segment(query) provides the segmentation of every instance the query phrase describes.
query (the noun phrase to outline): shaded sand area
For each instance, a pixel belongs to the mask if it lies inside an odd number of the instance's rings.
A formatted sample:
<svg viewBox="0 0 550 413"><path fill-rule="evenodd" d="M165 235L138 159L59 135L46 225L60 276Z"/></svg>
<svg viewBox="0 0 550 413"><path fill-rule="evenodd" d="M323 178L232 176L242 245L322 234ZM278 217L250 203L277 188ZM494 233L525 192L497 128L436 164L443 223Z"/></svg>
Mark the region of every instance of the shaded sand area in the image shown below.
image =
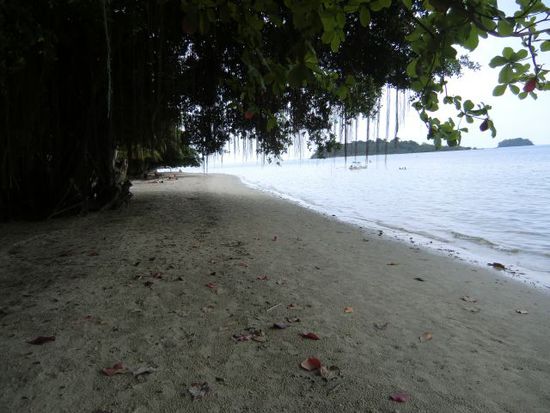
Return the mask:
<svg viewBox="0 0 550 413"><path fill-rule="evenodd" d="M550 295L502 277L496 270L478 268L364 231L246 187L230 176L186 176L162 183L135 182L133 201L121 210L40 223L13 223L0 225L0 412L441 412L550 412ZM299 367L307 357L317 357L326 368L324 377ZM107 376L101 370L121 362L127 373ZM55 341L34 345L26 343L38 336L55 336ZM389 400L397 392L411 397L404 403ZM319 341L299 336L303 332L315 332ZM286 329L270 329L275 322L288 324ZM194 389L196 401L189 391L193 383L202 383Z"/></svg>

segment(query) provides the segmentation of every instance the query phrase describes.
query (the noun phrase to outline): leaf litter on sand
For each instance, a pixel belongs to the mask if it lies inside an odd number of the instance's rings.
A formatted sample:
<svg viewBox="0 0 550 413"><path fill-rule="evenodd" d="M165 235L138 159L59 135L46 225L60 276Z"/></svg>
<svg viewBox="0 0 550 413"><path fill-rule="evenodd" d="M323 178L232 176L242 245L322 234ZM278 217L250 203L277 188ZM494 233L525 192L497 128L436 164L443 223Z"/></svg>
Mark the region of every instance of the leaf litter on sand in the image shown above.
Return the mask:
<svg viewBox="0 0 550 413"><path fill-rule="evenodd" d="M54 336L39 336L29 341L27 341L28 344L37 345L41 345L46 343L55 341L56 337Z"/></svg>
<svg viewBox="0 0 550 413"><path fill-rule="evenodd" d="M462 299L460 300L464 300L462 301L473 303L477 303L478 300L469 296L464 296L460 298Z"/></svg>
<svg viewBox="0 0 550 413"><path fill-rule="evenodd" d="M307 339L314 340L318 340L320 339L318 335L312 332L302 332L304 333L300 333L300 336Z"/></svg>
<svg viewBox="0 0 550 413"><path fill-rule="evenodd" d="M234 334L232 337L236 342L253 341L259 342L263 342L267 341L267 336L263 330L251 327L246 329L243 333L238 334Z"/></svg>
<svg viewBox="0 0 550 413"><path fill-rule="evenodd" d="M395 393L390 395L389 398L391 400L399 403L403 403L409 401L410 399L410 395L406 393L400 392L399 393Z"/></svg>
<svg viewBox="0 0 550 413"><path fill-rule="evenodd" d="M210 391L211 390L207 382L198 382L196 383L192 383L190 387L188 388L188 392L191 394L192 400L197 400L201 399L207 395Z"/></svg>
<svg viewBox="0 0 550 413"><path fill-rule="evenodd" d="M376 323L373 323L375 329L380 331L385 330L388 326L389 323L388 322L380 323L375 322Z"/></svg>
<svg viewBox="0 0 550 413"><path fill-rule="evenodd" d="M498 270L506 270L506 268L503 264L496 262L492 262L494 263L488 263L487 265L492 267Z"/></svg>
<svg viewBox="0 0 550 413"><path fill-rule="evenodd" d="M266 275L262 275L264 276L259 276L255 279L265 281L269 280L269 277Z"/></svg>
<svg viewBox="0 0 550 413"><path fill-rule="evenodd" d="M285 317L285 320L289 323L294 323L301 322L301 319L297 317Z"/></svg>
<svg viewBox="0 0 550 413"><path fill-rule="evenodd" d="M104 375L109 376L113 376L117 374L123 374L127 372L126 368L124 367L122 362L118 362L111 367L104 368L101 370Z"/></svg>
<svg viewBox="0 0 550 413"><path fill-rule="evenodd" d="M287 324L283 322L275 322L272 327L274 329L285 329L289 327L288 324Z"/></svg>
<svg viewBox="0 0 550 413"><path fill-rule="evenodd" d="M353 308L348 306L349 307L345 307L344 309L344 313L353 313L354 309L353 311Z"/></svg>
<svg viewBox="0 0 550 413"><path fill-rule="evenodd" d="M526 310L520 309L516 309L515 312L519 314L528 314L528 311Z"/></svg>
<svg viewBox="0 0 550 413"><path fill-rule="evenodd" d="M302 368L308 371L314 371L319 369L323 366L322 365L319 359L315 357L310 357L302 362L300 365Z"/></svg>
<svg viewBox="0 0 550 413"><path fill-rule="evenodd" d="M419 336L419 340L421 343L426 342L432 340L433 336L431 332L424 332L423 334Z"/></svg>
<svg viewBox="0 0 550 413"><path fill-rule="evenodd" d="M287 306L287 309L294 310L300 310L303 308L298 305L293 303L292 303Z"/></svg>
<svg viewBox="0 0 550 413"><path fill-rule="evenodd" d="M135 377L146 374L149 374L155 372L157 369L153 367L149 366L143 366L131 370L131 372L133 375Z"/></svg>

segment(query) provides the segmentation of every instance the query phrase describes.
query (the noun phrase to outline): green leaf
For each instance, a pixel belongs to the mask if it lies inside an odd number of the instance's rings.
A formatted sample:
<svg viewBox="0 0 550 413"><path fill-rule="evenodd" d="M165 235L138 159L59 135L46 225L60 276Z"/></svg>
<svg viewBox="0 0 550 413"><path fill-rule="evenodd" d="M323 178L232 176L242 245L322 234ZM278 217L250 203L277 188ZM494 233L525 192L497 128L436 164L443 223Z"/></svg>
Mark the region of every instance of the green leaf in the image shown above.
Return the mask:
<svg viewBox="0 0 550 413"><path fill-rule="evenodd" d="M502 52L502 54L507 60L511 60L514 54L514 50L510 47L505 47Z"/></svg>
<svg viewBox="0 0 550 413"><path fill-rule="evenodd" d="M466 112L471 111L474 107L474 103L470 100L466 100L463 104L464 111Z"/></svg>
<svg viewBox="0 0 550 413"><path fill-rule="evenodd" d="M466 119L467 123L471 123L470 124L474 122L474 118L470 116L466 116Z"/></svg>
<svg viewBox="0 0 550 413"><path fill-rule="evenodd" d="M362 6L360 12L360 22L363 27L367 27L369 25L371 17L370 15L370 11L366 6Z"/></svg>
<svg viewBox="0 0 550 413"><path fill-rule="evenodd" d="M503 19L498 22L498 26L497 26L499 34L505 36L512 34L514 27L510 22L505 19Z"/></svg>
<svg viewBox="0 0 550 413"><path fill-rule="evenodd" d="M511 83L514 79L514 73L512 67L508 64L502 68L499 74L499 78L498 79L499 83Z"/></svg>
<svg viewBox="0 0 550 413"><path fill-rule="evenodd" d="M402 0L402 2L406 8L410 10L412 7L412 0Z"/></svg>
<svg viewBox="0 0 550 413"><path fill-rule="evenodd" d="M479 42L478 31L477 27L474 25L472 25L470 31L468 38L464 41L463 46L467 49L471 51L472 51L477 47Z"/></svg>
<svg viewBox="0 0 550 413"><path fill-rule="evenodd" d="M527 58L528 56L528 51L524 49L520 49L513 57L515 61L516 61Z"/></svg>
<svg viewBox="0 0 550 413"><path fill-rule="evenodd" d="M392 0L376 0L369 4L370 9L373 11L379 11L385 8L388 8L391 4Z"/></svg>
<svg viewBox="0 0 550 413"><path fill-rule="evenodd" d="M550 40L543 41L540 47L540 49L543 53L544 52L550 51Z"/></svg>
<svg viewBox="0 0 550 413"><path fill-rule="evenodd" d="M517 86L512 84L508 84L509 88L513 94L518 95L520 92L520 88Z"/></svg>
<svg viewBox="0 0 550 413"><path fill-rule="evenodd" d="M504 65L508 63L508 60L504 58L501 56L494 56L489 63L489 65L492 69L493 68Z"/></svg>
<svg viewBox="0 0 550 413"><path fill-rule="evenodd" d="M492 92L493 96L499 96L503 95L506 89L507 84L503 84L496 86Z"/></svg>

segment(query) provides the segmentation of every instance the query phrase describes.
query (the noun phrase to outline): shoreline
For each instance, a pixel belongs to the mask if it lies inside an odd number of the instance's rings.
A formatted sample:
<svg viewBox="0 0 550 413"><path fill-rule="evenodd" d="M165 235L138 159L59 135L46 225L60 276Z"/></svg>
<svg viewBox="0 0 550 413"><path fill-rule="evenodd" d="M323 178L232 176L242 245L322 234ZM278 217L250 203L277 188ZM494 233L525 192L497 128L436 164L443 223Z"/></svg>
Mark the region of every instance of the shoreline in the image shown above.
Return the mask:
<svg viewBox="0 0 550 413"><path fill-rule="evenodd" d="M541 291L504 277L495 271L414 248L245 186L233 175L187 175L160 183L136 181L129 207L82 217L35 223L0 224L0 308L2 367L0 405L11 411L95 411L130 412L165 411L291 411L456 412L547 411L550 406L550 361L550 299ZM328 379L299 368L307 357L318 357L325 366L336 366ZM104 376L100 371L119 362L130 368L154 368L148 374ZM193 401L188 390L193 383L207 382L211 391L202 399ZM235 341L251 329L264 332L261 341ZM37 336L56 336L56 341L37 346L26 343ZM411 400L400 404L388 399L397 392L407 392ZM314 332L320 340L300 338L301 332ZM271 325L285 321L289 328L274 330Z"/></svg>
<svg viewBox="0 0 550 413"><path fill-rule="evenodd" d="M274 189L268 189L249 181L242 177L228 173L217 172L213 175L225 175L235 177L243 184L252 189L257 190L295 204L301 207L329 218L333 218L342 223L354 226L362 230L376 232L381 230L385 232L384 236L405 245L418 247L437 255L464 262L475 266L481 269L487 269L495 260L481 254L477 254L461 246L454 246L447 240L437 239L437 237L431 238L429 236L403 229L397 229L371 221L365 221L368 223L362 225L358 219L345 218L331 213L301 199L285 194ZM505 259L497 254L497 258L506 266L505 270L494 269L499 275L544 292L550 294L550 283L542 273L512 264L508 265ZM192 174L202 174L202 172L188 172Z"/></svg>

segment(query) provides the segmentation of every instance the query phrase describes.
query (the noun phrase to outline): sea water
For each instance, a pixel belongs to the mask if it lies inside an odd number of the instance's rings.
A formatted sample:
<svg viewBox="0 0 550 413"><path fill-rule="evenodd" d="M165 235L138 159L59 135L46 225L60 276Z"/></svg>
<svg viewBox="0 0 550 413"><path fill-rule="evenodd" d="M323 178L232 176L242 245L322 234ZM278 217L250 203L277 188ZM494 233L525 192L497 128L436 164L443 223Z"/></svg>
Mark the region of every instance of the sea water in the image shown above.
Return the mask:
<svg viewBox="0 0 550 413"><path fill-rule="evenodd" d="M246 184L258 189L268 191L344 221L383 232L415 246L422 245L483 265L494 262L502 263L509 269L508 273L530 283L550 289L550 145L476 150L369 156L367 163L365 155L345 158L291 160L276 164L226 165L217 160L209 162L208 172L237 175ZM351 165L363 166L357 169L350 169Z"/></svg>

